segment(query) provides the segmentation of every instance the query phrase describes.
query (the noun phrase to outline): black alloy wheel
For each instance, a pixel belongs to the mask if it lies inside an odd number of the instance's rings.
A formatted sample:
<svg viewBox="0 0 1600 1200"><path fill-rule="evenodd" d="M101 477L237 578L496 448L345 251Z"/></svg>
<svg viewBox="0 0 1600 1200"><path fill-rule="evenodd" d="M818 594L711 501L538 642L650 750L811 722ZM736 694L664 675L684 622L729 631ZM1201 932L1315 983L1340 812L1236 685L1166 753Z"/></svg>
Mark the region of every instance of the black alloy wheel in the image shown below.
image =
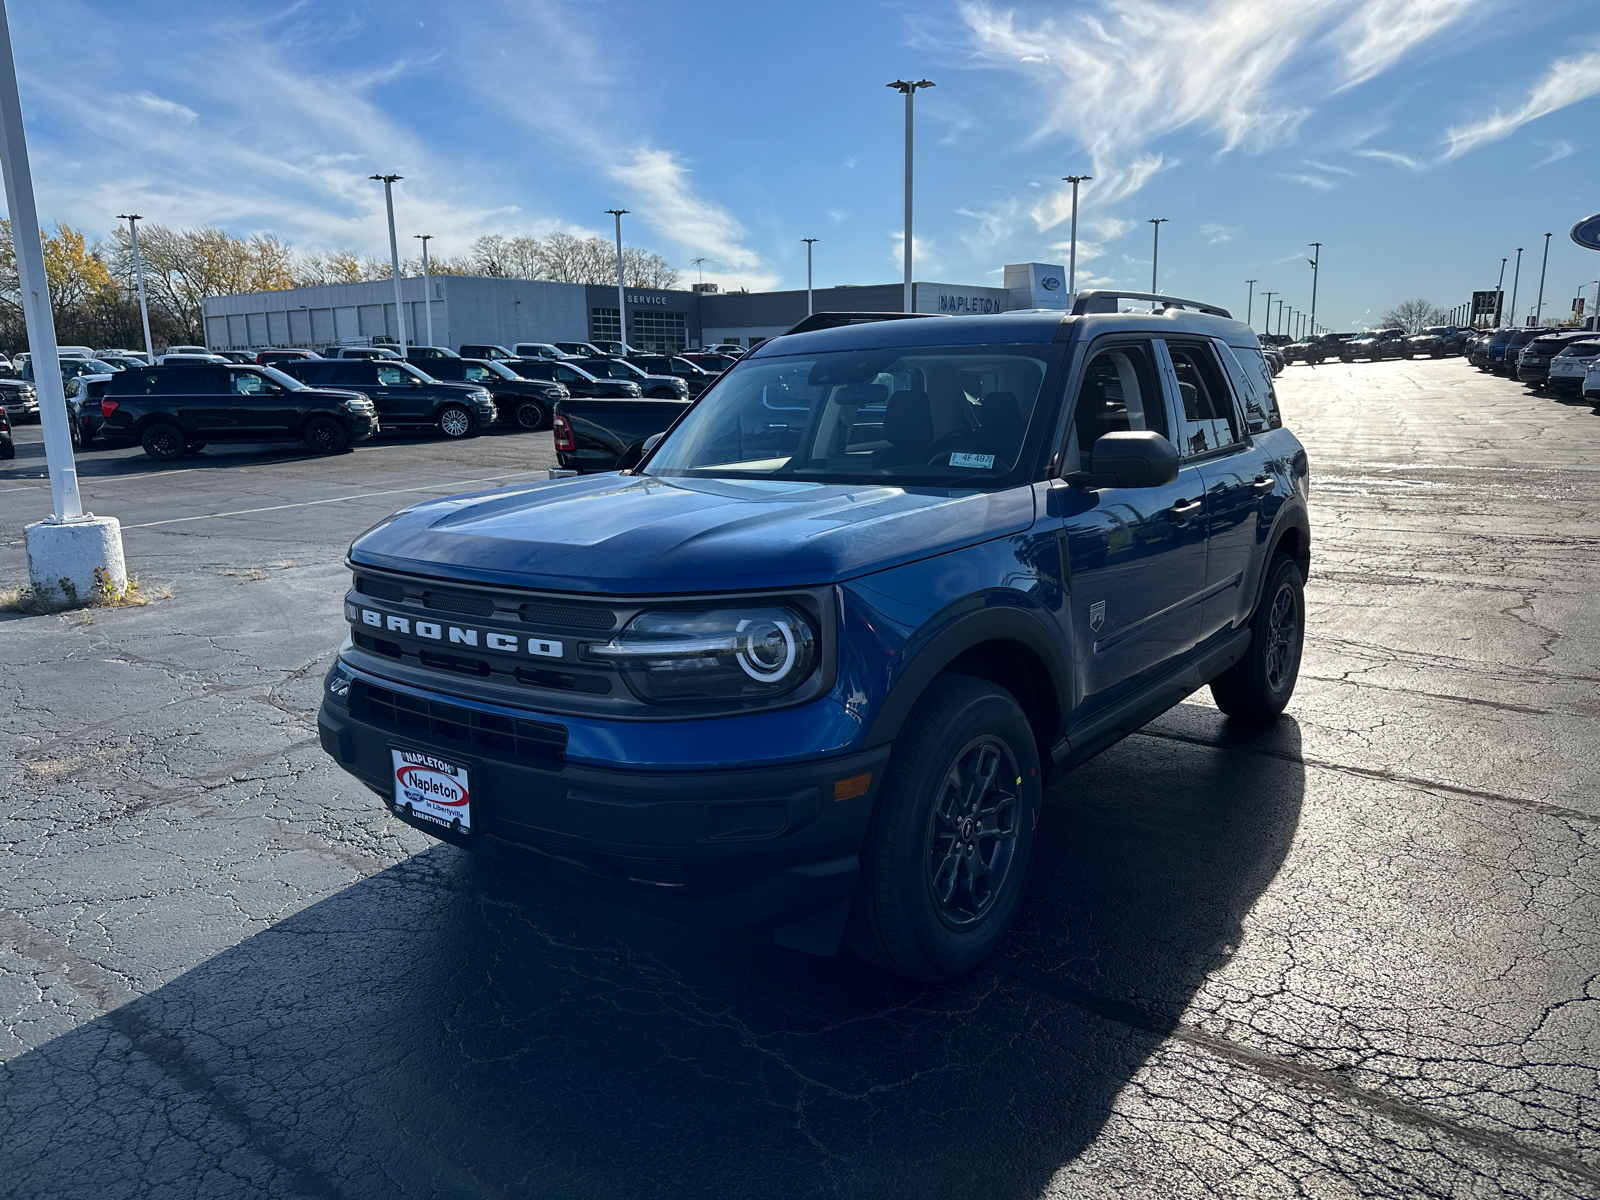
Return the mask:
<svg viewBox="0 0 1600 1200"><path fill-rule="evenodd" d="M535 431L545 428L549 419L549 414L543 405L535 400L523 400L518 402L514 414L517 426L522 430Z"/></svg>
<svg viewBox="0 0 1600 1200"><path fill-rule="evenodd" d="M187 447L183 432L176 424L166 421L158 421L148 425L141 437L141 443L147 455L157 461L173 461L182 456Z"/></svg>
<svg viewBox="0 0 1600 1200"><path fill-rule="evenodd" d="M337 453L345 449L348 443L348 435L342 424L334 418L326 416L318 416L309 421L304 434L304 440L307 446L315 452L323 455Z"/></svg>
<svg viewBox="0 0 1600 1200"><path fill-rule="evenodd" d="M1213 699L1219 709L1230 717L1252 724L1270 723L1282 713L1294 692L1302 655L1305 621L1303 581L1298 565L1286 555L1278 554L1269 565L1266 586L1250 626L1252 637L1245 658L1210 683Z"/></svg>
<svg viewBox="0 0 1600 1200"><path fill-rule="evenodd" d="M848 934L850 945L863 959L893 973L928 982L947 981L975 968L993 952L1015 916L1023 894L1041 801L1038 755L1032 729L1013 695L993 683L968 676L946 675L934 680L901 735L879 791L861 854L861 866Z"/></svg>
<svg viewBox="0 0 1600 1200"><path fill-rule="evenodd" d="M445 438L454 440L464 438L473 432L475 425L473 417L469 410L460 404L451 403L442 407L437 416L436 421L438 430Z"/></svg>

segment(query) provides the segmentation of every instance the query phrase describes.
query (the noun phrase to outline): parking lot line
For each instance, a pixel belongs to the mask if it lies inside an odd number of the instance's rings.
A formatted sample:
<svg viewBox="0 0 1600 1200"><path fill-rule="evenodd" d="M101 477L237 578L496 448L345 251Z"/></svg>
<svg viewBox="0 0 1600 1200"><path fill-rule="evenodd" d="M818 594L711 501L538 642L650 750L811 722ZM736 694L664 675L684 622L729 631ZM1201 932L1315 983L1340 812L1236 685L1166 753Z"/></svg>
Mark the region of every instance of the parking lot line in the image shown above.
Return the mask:
<svg viewBox="0 0 1600 1200"><path fill-rule="evenodd" d="M449 481L401 489L392 489L303 502L298 502L208 514L201 514L122 526L125 529L149 528L169 524L253 514L337 503L351 500L439 489L463 489L475 484L487 483L528 474L537 474L545 468L510 473L464 481Z"/></svg>

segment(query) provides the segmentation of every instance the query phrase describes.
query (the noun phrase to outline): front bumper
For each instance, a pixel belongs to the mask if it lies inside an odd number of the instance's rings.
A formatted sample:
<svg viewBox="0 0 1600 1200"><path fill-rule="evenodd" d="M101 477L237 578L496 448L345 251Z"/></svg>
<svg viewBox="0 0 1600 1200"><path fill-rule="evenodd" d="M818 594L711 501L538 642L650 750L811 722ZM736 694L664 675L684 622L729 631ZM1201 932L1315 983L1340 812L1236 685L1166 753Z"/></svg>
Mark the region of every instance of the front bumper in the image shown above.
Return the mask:
<svg viewBox="0 0 1600 1200"><path fill-rule="evenodd" d="M355 690L349 708L325 697L317 718L321 745L340 766L378 793L394 816L437 838L562 878L618 902L692 925L735 930L777 929L849 903L859 866L858 853L890 753L889 746L805 763L726 770L664 772L536 760L397 726L376 715ZM395 809L391 750L396 748L423 751L468 769L472 782L472 832L458 833ZM871 772L871 784L862 795L834 800L835 783Z"/></svg>

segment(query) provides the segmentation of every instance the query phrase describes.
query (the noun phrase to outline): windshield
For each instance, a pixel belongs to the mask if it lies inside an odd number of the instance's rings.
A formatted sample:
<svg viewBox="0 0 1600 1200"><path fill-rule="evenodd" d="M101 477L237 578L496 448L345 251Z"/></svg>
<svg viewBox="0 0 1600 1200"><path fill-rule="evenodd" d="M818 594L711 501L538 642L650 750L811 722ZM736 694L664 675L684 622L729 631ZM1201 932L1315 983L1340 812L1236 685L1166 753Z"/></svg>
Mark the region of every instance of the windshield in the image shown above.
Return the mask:
<svg viewBox="0 0 1600 1200"><path fill-rule="evenodd" d="M659 448L647 466L651 475L988 488L1010 483L1024 462L1025 434L1034 414L1048 365L1043 346L1030 353L1013 347L958 347L839 352L747 360L736 365Z"/></svg>
<svg viewBox="0 0 1600 1200"><path fill-rule="evenodd" d="M259 373L285 389L292 391L301 390L307 387L303 382L276 368L268 365L264 365L256 368Z"/></svg>
<svg viewBox="0 0 1600 1200"><path fill-rule="evenodd" d="M469 371L469 380L478 381L491 378L497 378L509 380L515 380L519 378L517 374L499 361L486 361L477 368L483 374L474 374Z"/></svg>

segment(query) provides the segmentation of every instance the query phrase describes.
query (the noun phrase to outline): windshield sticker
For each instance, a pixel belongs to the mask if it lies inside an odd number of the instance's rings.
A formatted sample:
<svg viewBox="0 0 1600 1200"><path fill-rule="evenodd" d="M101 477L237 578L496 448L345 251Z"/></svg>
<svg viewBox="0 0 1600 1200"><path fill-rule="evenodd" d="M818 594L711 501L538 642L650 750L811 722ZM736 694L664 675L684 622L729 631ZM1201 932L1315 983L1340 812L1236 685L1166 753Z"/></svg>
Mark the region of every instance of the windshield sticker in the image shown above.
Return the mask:
<svg viewBox="0 0 1600 1200"><path fill-rule="evenodd" d="M976 469L992 469L995 455L989 454L977 454L953 452L950 457L948 466Z"/></svg>

